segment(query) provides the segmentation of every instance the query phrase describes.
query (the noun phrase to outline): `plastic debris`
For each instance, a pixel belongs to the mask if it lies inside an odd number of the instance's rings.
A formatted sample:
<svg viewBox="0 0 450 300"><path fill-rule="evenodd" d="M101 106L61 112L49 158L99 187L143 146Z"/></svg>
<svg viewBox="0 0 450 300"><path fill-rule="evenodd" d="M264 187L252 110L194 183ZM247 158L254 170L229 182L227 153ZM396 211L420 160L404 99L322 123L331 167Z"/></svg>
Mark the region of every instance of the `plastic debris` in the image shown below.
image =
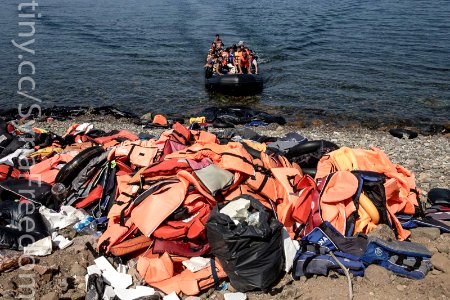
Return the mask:
<svg viewBox="0 0 450 300"><path fill-rule="evenodd" d="M75 208L71 206L61 206L61 207L59 212L47 208L42 205L39 209L40 214L41 214L46 222L47 227L51 230L62 229L67 227L72 224L84 219L86 214L81 210Z"/></svg>
<svg viewBox="0 0 450 300"><path fill-rule="evenodd" d="M298 241L294 240L291 239L288 232L285 227L283 227L282 232L283 245L285 260L285 272L289 272L291 269L293 265L294 258L296 254L300 247Z"/></svg>
<svg viewBox="0 0 450 300"><path fill-rule="evenodd" d="M126 274L127 272L128 267L126 266L127 265L119 264L117 268L117 272Z"/></svg>
<svg viewBox="0 0 450 300"><path fill-rule="evenodd" d="M52 240L50 236L47 237L42 239L35 242L25 247L24 248L24 254L34 256L44 256L48 255L52 253Z"/></svg>
<svg viewBox="0 0 450 300"><path fill-rule="evenodd" d="M210 266L210 259L201 257L193 257L188 260L182 262L183 265L192 272L196 272Z"/></svg>
<svg viewBox="0 0 450 300"><path fill-rule="evenodd" d="M227 215L232 219L235 224L237 224L248 219L249 215L248 208L249 210L250 205L250 201L246 199L240 199L233 201L224 206L220 211L220 213Z"/></svg>
<svg viewBox="0 0 450 300"><path fill-rule="evenodd" d="M73 241L68 239L61 235L58 235L55 231L52 235L52 240L56 247L57 247L62 250L72 245L73 243Z"/></svg>

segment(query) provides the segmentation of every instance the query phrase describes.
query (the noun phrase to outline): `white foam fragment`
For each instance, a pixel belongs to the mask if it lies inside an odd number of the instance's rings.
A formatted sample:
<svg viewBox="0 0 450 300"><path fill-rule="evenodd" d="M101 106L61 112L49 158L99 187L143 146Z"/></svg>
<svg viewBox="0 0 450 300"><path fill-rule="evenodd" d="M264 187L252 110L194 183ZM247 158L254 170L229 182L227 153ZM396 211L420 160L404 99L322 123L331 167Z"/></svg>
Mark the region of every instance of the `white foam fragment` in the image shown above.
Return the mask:
<svg viewBox="0 0 450 300"><path fill-rule="evenodd" d="M103 300L113 300L116 295L115 290L110 286L106 286L104 292L102 299Z"/></svg>
<svg viewBox="0 0 450 300"><path fill-rule="evenodd" d="M141 297L145 297L154 295L155 294L155 290L153 288L145 286L136 286L136 288L134 289L126 289L118 288L114 289L115 294L121 299L126 300L130 300L137 299Z"/></svg>
<svg viewBox="0 0 450 300"><path fill-rule="evenodd" d="M98 258L94 260L94 261L97 266L102 272L105 271L115 272L116 271L114 268L104 256L102 256Z"/></svg>
<svg viewBox="0 0 450 300"><path fill-rule="evenodd" d="M114 288L121 288L125 289L131 285L132 285L132 276L128 274L120 273L115 270L110 271L108 270L102 273L103 278L107 284L111 285Z"/></svg>
<svg viewBox="0 0 450 300"><path fill-rule="evenodd" d="M227 300L246 300L247 298L246 294L239 292L235 293L225 293L224 295L224 299Z"/></svg>
<svg viewBox="0 0 450 300"><path fill-rule="evenodd" d="M88 275L96 274L101 275L102 273L102 272L98 266L96 265L92 265L87 267L87 271Z"/></svg>
<svg viewBox="0 0 450 300"><path fill-rule="evenodd" d="M167 295L163 297L163 300L180 300L176 293L175 292L171 292L173 293Z"/></svg>
<svg viewBox="0 0 450 300"><path fill-rule="evenodd" d="M58 248L62 250L72 245L73 244L73 240L70 240L61 235L55 235L56 231L52 234L53 242Z"/></svg>

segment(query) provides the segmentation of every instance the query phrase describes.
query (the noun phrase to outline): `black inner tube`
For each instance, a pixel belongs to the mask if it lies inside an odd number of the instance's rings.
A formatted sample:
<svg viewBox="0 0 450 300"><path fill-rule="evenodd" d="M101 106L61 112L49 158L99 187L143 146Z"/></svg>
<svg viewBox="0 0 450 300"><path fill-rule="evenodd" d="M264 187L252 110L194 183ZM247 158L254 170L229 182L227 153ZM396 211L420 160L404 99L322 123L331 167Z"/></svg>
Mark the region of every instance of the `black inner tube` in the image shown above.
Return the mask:
<svg viewBox="0 0 450 300"><path fill-rule="evenodd" d="M412 139L417 137L418 135L418 133L414 131L405 129L397 128L392 128L394 129L390 129L389 132L392 136L399 138L405 138Z"/></svg>
<svg viewBox="0 0 450 300"><path fill-rule="evenodd" d="M70 184L71 182L77 175L89 162L92 158L99 155L104 152L103 148L99 146L95 146L86 149L82 151L77 155L59 171L57 176L55 180L56 183L62 183L66 185Z"/></svg>

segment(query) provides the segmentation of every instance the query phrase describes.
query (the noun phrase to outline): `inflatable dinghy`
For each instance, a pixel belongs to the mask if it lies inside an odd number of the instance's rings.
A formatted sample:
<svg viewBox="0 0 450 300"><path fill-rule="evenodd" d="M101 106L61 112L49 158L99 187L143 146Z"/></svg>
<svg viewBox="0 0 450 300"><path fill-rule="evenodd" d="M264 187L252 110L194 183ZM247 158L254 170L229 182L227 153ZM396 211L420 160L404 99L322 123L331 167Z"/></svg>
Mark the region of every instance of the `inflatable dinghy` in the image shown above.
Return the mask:
<svg viewBox="0 0 450 300"><path fill-rule="evenodd" d="M209 78L205 78L205 87L212 92L216 92L229 95L252 95L257 94L262 92L263 86L263 79L260 75L250 74L227 74L225 75L213 75Z"/></svg>

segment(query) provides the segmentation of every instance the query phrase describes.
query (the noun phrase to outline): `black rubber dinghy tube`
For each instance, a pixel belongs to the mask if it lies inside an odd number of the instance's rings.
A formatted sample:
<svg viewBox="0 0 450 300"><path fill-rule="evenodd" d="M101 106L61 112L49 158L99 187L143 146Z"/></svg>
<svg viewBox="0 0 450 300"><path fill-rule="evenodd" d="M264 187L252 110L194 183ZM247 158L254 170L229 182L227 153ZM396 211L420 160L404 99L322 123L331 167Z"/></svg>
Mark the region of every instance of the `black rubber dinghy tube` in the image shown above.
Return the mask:
<svg viewBox="0 0 450 300"><path fill-rule="evenodd" d="M70 184L72 181L78 174L89 162L93 158L103 153L104 149L99 146L96 146L85 149L79 153L59 171L55 180L56 183L62 183L66 185Z"/></svg>
<svg viewBox="0 0 450 300"><path fill-rule="evenodd" d="M286 155L286 157L291 158L300 156L306 154L312 153L322 148L327 149L331 148L332 149L324 152L322 153L327 153L334 150L339 149L339 146L332 142L325 140L315 140L313 141L309 141L301 143L289 149Z"/></svg>
<svg viewBox="0 0 450 300"><path fill-rule="evenodd" d="M213 122L213 127L216 128L235 128L235 125L229 121L218 118Z"/></svg>
<svg viewBox="0 0 450 300"><path fill-rule="evenodd" d="M450 189L440 188L432 188L428 193L427 197L429 202L433 205L450 205Z"/></svg>
<svg viewBox="0 0 450 300"><path fill-rule="evenodd" d="M412 139L417 137L418 135L418 133L414 131L406 129L396 128L392 128L394 129L390 129L389 132L392 136L399 138L403 138Z"/></svg>
<svg viewBox="0 0 450 300"><path fill-rule="evenodd" d="M314 178L317 172L317 169L315 168L302 168L302 172L303 174L307 174Z"/></svg>
<svg viewBox="0 0 450 300"><path fill-rule="evenodd" d="M316 151L320 148L322 144L322 140L316 140L314 141L308 141L295 146L289 149L286 155L287 158L297 157L301 155L311 153Z"/></svg>

